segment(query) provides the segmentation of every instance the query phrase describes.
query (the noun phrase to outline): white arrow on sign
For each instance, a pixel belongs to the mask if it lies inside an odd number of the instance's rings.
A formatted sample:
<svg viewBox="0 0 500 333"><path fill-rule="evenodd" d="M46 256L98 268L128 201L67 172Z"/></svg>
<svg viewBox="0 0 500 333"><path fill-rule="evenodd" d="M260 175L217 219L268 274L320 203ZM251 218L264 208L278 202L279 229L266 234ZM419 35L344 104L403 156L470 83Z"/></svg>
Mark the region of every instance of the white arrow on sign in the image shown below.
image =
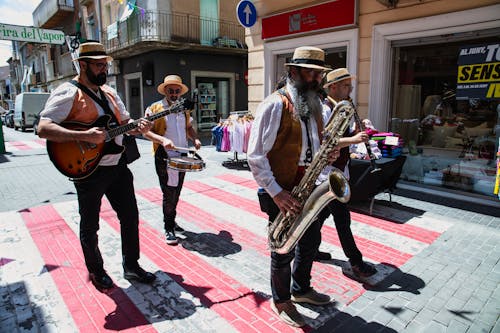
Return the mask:
<svg viewBox="0 0 500 333"><path fill-rule="evenodd" d="M250 24L249 23L250 16L252 13L252 11L249 5L247 4L244 10L243 11L246 15L246 25Z"/></svg>

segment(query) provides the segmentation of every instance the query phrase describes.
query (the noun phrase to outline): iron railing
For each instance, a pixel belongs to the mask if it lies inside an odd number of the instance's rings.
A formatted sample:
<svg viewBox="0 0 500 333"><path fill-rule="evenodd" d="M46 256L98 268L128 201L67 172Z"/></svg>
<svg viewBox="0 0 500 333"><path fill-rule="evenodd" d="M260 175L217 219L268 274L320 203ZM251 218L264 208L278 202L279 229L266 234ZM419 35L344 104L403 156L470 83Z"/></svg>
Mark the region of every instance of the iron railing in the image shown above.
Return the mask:
<svg viewBox="0 0 500 333"><path fill-rule="evenodd" d="M74 12L75 8L74 7L73 0L42 0L33 12L32 14L33 18L34 26L39 27L43 27L50 20L60 11L70 12Z"/></svg>
<svg viewBox="0 0 500 333"><path fill-rule="evenodd" d="M244 43L245 35L245 31L243 27L236 23L228 21L209 19L194 15L178 13L170 13L155 11L145 11L144 13L134 12L124 22L117 22L103 30L103 35L101 39L108 52L116 51L133 45L142 42L162 42L167 43L172 42L198 44L218 47L247 48Z"/></svg>

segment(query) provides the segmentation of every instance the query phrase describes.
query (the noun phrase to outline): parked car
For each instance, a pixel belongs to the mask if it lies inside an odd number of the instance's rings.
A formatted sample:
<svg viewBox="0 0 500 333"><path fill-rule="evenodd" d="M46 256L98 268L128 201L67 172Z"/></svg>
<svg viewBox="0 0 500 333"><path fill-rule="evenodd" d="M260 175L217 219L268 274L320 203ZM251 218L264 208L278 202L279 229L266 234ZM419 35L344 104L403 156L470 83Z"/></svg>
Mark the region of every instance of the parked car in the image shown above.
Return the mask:
<svg viewBox="0 0 500 333"><path fill-rule="evenodd" d="M12 128L14 127L14 123L13 118L14 114L14 110L10 110L5 114L4 121L6 126Z"/></svg>
<svg viewBox="0 0 500 333"><path fill-rule="evenodd" d="M49 93L36 93L31 92L27 93L22 93L16 96L15 104L14 123L14 128L16 129L21 128L23 132L28 128L32 128L35 120L36 115L44 108L46 102L50 95Z"/></svg>

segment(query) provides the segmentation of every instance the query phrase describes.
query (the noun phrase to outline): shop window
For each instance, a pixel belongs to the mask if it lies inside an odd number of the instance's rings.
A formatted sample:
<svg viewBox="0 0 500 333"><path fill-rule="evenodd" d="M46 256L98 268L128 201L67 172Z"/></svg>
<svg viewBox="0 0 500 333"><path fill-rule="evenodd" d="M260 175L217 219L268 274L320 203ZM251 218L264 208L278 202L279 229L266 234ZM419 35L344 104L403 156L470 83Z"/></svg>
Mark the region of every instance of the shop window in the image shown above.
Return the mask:
<svg viewBox="0 0 500 333"><path fill-rule="evenodd" d="M463 88L458 83L460 50L469 45L500 45L498 37L489 37L480 39L449 42L442 42L437 44L394 47L394 74L390 128L402 137L405 147L409 154L401 177L410 181L464 191L468 191L493 196L496 171L496 153L498 149L500 112L499 99L492 96L487 97L486 88L483 94L471 94L467 92L457 96L457 88Z"/></svg>
<svg viewBox="0 0 500 333"><path fill-rule="evenodd" d="M215 126L222 119L226 119L229 115L229 79L207 78L197 78L196 90L193 97L196 103L196 110L198 131L209 130Z"/></svg>

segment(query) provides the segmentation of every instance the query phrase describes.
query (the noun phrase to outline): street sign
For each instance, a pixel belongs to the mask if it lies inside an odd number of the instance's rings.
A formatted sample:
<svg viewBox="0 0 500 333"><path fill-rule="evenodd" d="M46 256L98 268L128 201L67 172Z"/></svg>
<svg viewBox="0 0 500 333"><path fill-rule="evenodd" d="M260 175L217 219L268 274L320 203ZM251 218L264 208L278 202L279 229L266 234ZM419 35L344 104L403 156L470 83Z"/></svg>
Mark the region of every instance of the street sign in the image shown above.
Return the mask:
<svg viewBox="0 0 500 333"><path fill-rule="evenodd" d="M241 25L247 28L249 28L253 26L256 22L257 18L257 13L256 8L252 2L247 0L243 0L238 3L236 10L238 20Z"/></svg>
<svg viewBox="0 0 500 333"><path fill-rule="evenodd" d="M64 44L65 40L65 36L64 31L43 29L32 27L13 25L11 25L0 23L0 39L7 40L11 40L31 42L37 43L56 44Z"/></svg>

